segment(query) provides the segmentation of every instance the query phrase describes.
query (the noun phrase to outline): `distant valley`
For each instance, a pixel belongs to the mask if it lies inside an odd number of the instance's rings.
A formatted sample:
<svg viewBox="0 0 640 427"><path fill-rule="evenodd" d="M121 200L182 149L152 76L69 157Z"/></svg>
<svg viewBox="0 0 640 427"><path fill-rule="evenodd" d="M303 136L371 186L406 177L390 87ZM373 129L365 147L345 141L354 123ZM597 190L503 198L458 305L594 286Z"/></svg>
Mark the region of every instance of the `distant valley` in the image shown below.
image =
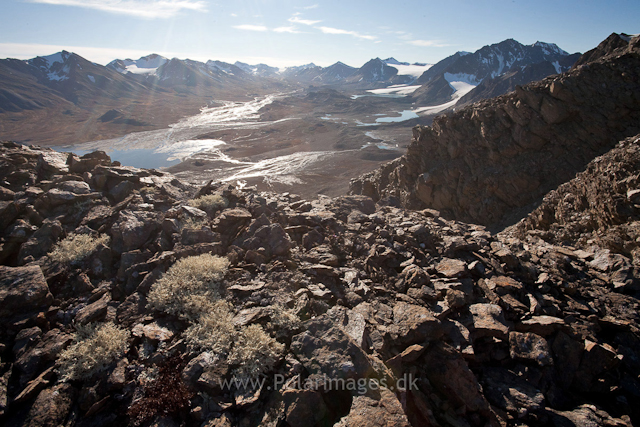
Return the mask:
<svg viewBox="0 0 640 427"><path fill-rule="evenodd" d="M292 191L308 196L317 194L338 195L347 191L350 180L402 155L411 139L411 126L429 124L435 116L463 105L511 91L515 86L569 70L580 54L571 55L553 44L539 42L527 46L511 39L472 52L459 52L435 64L401 62L393 58L374 58L358 68L338 62L326 68L311 64L281 69L264 64L229 63L212 60L204 62L166 58L153 54L137 59L117 59L103 67L67 51L25 61L10 59L0 60L0 137L28 144L38 144L81 153L97 149L103 150L125 165L152 168L166 167L182 179L198 184L211 179L230 180L278 191Z"/></svg>

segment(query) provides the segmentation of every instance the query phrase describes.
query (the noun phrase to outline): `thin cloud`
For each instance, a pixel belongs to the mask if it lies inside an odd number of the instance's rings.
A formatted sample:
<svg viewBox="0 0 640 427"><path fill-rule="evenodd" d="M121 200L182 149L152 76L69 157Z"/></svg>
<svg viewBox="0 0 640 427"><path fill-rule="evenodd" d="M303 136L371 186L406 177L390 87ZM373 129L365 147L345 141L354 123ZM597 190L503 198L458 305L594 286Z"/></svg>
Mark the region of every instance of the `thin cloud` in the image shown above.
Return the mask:
<svg viewBox="0 0 640 427"><path fill-rule="evenodd" d="M233 26L233 28L241 30L252 31L264 32L269 30L266 26L258 25L254 25L244 24L246 25L241 25Z"/></svg>
<svg viewBox="0 0 640 427"><path fill-rule="evenodd" d="M317 4L313 4L315 5L312 5L308 6L302 8L308 10L312 9L315 9L319 7L319 5Z"/></svg>
<svg viewBox="0 0 640 427"><path fill-rule="evenodd" d="M300 14L293 14L295 15L288 19L288 21L292 23L296 23L311 26L319 23L323 21L318 20L310 20L302 19L297 16Z"/></svg>
<svg viewBox="0 0 640 427"><path fill-rule="evenodd" d="M30 59L37 56L46 56L64 50L75 53L91 61L104 65L117 58L137 58L148 55L153 52L149 50L139 50L115 48L104 48L80 46L18 43L0 43L0 58ZM179 56L178 53L157 50L152 51L168 58Z"/></svg>
<svg viewBox="0 0 640 427"><path fill-rule="evenodd" d="M412 40L407 42L407 43L415 46L424 47L446 47L450 45L437 40Z"/></svg>
<svg viewBox="0 0 640 427"><path fill-rule="evenodd" d="M290 26L286 27L278 27L272 30L275 32L282 33L292 33L297 34L302 32L298 30L297 29L297 28L293 26Z"/></svg>
<svg viewBox="0 0 640 427"><path fill-rule="evenodd" d="M146 19L169 18L174 16L183 10L202 11L206 11L206 2L199 0L27 0L32 3L79 7L111 13L128 15Z"/></svg>
<svg viewBox="0 0 640 427"><path fill-rule="evenodd" d="M378 37L368 35L364 35L353 31L346 30L329 27L322 26L316 28L326 34L346 35L350 35L357 38L367 40L376 40Z"/></svg>
<svg viewBox="0 0 640 427"><path fill-rule="evenodd" d="M237 17L239 16L235 13L231 13L230 16L233 17Z"/></svg>

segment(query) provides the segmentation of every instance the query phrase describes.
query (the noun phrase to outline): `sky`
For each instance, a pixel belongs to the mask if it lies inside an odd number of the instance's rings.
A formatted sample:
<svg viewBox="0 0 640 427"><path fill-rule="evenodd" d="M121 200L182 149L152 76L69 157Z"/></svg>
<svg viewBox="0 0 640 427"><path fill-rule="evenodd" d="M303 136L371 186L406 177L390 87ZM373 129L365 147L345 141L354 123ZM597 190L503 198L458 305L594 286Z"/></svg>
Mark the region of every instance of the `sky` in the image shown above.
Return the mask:
<svg viewBox="0 0 640 427"><path fill-rule="evenodd" d="M136 58L153 53L182 59L236 61L282 67L314 63L325 67L339 61L358 68L373 57L393 58L407 62L434 63L458 51L472 51L512 37L525 45L540 41L554 43L570 53L588 51L613 32L640 33L640 0L595 1L591 0L546 0L542 1L506 0L392 0L236 0L232 1L198 0L0 0L0 58L28 59L65 50L74 52L96 63L105 64L114 59Z"/></svg>

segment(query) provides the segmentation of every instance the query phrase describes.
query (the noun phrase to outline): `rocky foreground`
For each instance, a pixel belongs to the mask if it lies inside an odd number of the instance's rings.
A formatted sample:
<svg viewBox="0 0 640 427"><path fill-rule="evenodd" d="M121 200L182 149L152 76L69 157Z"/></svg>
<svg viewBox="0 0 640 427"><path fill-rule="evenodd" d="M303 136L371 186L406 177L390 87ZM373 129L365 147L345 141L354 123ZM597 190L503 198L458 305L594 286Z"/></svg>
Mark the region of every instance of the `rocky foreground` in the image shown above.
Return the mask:
<svg viewBox="0 0 640 427"><path fill-rule="evenodd" d="M198 426L502 426L506 425L629 426L640 423L640 271L638 265L636 224L640 213L638 165L640 137L622 142L611 154L594 160L583 174L548 197L538 211L514 228L496 236L480 226L443 219L436 210L409 211L399 207L398 199L351 196L308 201L291 194L271 194L213 184L196 189L163 172L121 167L99 152L80 157L6 142L0 146L0 338L0 422L7 426L105 426L109 425ZM610 239L597 238L613 226L626 229Z"/></svg>

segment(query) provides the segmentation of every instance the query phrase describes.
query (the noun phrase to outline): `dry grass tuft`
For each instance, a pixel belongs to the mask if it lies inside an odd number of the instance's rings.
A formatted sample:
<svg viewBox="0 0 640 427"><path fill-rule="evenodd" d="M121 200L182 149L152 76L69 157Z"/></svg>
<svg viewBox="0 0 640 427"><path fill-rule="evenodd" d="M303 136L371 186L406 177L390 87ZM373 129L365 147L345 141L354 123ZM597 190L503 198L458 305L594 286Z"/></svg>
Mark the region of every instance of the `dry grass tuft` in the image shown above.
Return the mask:
<svg viewBox="0 0 640 427"><path fill-rule="evenodd" d="M83 260L97 249L100 245L109 243L110 237L102 233L99 237L94 237L82 234L83 235L70 235L61 241L57 243L53 250L49 255L51 260L63 263L75 263Z"/></svg>
<svg viewBox="0 0 640 427"><path fill-rule="evenodd" d="M203 219L193 218L190 217L182 221L180 221L180 230L189 229L193 229L197 230L202 228L203 227L208 225L207 221Z"/></svg>
<svg viewBox="0 0 640 427"><path fill-rule="evenodd" d="M109 322L101 324L90 324L83 326L78 325L74 343L60 353L58 360L58 370L63 381L70 380L87 379L104 370L113 362L126 351L130 332Z"/></svg>
<svg viewBox="0 0 640 427"><path fill-rule="evenodd" d="M237 332L233 323L233 315L230 304L225 301L221 300L214 303L211 310L201 316L199 320L188 328L184 333L186 341L190 348L205 351L212 351L218 354L227 354L237 336Z"/></svg>
<svg viewBox="0 0 640 427"><path fill-rule="evenodd" d="M260 325L252 324L239 331L238 336L234 344L228 359L230 363L237 366L233 372L235 376L242 378L256 378L260 375L271 370L284 350L284 346L268 335Z"/></svg>
<svg viewBox="0 0 640 427"><path fill-rule="evenodd" d="M195 207L204 211L210 214L212 214L219 210L226 208L228 205L228 200L223 197L219 195L207 195L196 198L189 201L190 206Z"/></svg>
<svg viewBox="0 0 640 427"><path fill-rule="evenodd" d="M227 258L205 254L184 258L178 261L157 281L153 285L148 296L149 307L191 320L195 320L212 309L214 304L220 297L221 292L219 283L228 270L229 262Z"/></svg>

